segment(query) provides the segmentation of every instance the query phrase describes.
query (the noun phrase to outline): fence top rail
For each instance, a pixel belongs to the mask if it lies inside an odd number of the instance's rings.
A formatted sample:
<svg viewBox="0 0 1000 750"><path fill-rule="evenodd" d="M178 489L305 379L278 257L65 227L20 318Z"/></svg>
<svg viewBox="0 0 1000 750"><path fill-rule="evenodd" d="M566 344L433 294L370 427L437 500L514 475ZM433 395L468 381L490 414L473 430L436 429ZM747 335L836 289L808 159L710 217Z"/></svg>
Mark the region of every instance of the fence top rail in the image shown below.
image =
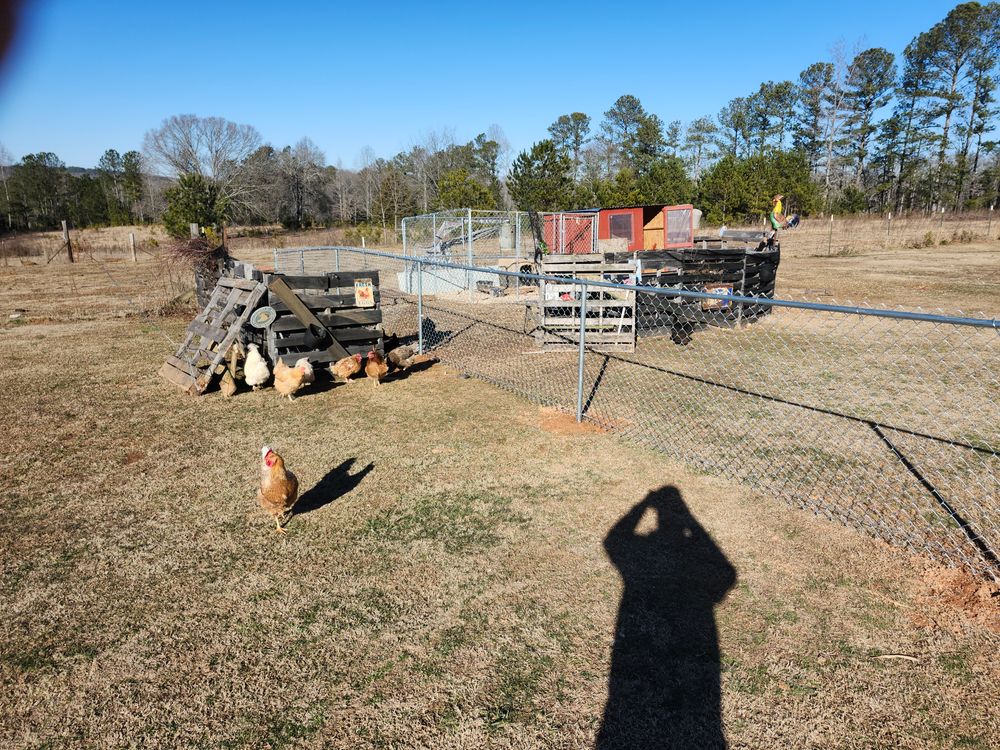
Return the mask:
<svg viewBox="0 0 1000 750"><path fill-rule="evenodd" d="M419 220L426 220L434 218L463 218L468 216L470 212L473 218L494 218L511 217L519 214L526 215L526 212L514 211L505 211L470 209L445 209L441 211L403 217L401 221L409 222Z"/></svg>
<svg viewBox="0 0 1000 750"><path fill-rule="evenodd" d="M888 310L848 305L842 305L696 291L664 287L628 284L586 279L569 279L562 277L513 271L495 267L470 265L445 261L430 257L408 256L365 248L345 246L306 246L293 248L273 249L276 258L281 254L298 254L308 251L344 251L357 254L385 258L407 264L423 264L459 270L492 273L502 276L559 284L576 284L584 287L607 288L621 291L697 299L705 299L834 313L993 329L1000 333L1000 318L975 318L901 310Z"/></svg>

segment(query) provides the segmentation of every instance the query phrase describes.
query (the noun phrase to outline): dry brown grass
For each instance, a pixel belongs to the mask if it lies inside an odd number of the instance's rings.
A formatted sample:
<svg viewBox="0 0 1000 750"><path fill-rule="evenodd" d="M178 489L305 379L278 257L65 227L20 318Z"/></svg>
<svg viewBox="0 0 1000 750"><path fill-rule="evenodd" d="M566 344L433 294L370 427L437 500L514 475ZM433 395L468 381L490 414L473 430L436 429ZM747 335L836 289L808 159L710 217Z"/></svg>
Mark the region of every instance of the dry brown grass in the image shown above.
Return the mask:
<svg viewBox="0 0 1000 750"><path fill-rule="evenodd" d="M154 374L171 347L142 315L112 320L82 314L49 287L80 268L21 270L0 288L0 310L32 300L29 324L0 324L0 386L5 391L0 564L4 639L0 645L0 744L9 747L519 747L588 747L601 722L623 582L601 546L607 531L652 489L672 485L736 571L739 580L716 609L721 653L722 719L733 747L990 747L1000 733L997 654L1000 638L965 598L956 601L921 561L730 483L693 473L661 456L599 433L576 433L525 401L437 366L374 390L356 385L314 390L288 404L269 391L187 399ZM285 539L275 534L254 501L259 446L266 441L277 445L307 493ZM126 288L137 290L152 284L142 265L118 264ZM117 292L94 282L75 299L107 306ZM185 318L154 318L170 338L179 339Z"/></svg>

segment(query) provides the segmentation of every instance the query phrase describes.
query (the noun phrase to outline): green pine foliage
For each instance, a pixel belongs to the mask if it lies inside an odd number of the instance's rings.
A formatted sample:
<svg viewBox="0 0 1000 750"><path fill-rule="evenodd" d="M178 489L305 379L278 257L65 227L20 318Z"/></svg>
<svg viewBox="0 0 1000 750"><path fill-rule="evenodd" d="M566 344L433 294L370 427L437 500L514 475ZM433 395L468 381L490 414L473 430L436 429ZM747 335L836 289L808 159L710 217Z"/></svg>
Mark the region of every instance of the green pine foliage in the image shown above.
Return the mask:
<svg viewBox="0 0 1000 750"><path fill-rule="evenodd" d="M168 189L165 194L167 207L163 215L163 222L166 229L171 236L182 238L189 236L189 224L196 223L203 227L214 228L222 224L226 217L227 203L217 186L199 174L185 174L180 176L175 187Z"/></svg>

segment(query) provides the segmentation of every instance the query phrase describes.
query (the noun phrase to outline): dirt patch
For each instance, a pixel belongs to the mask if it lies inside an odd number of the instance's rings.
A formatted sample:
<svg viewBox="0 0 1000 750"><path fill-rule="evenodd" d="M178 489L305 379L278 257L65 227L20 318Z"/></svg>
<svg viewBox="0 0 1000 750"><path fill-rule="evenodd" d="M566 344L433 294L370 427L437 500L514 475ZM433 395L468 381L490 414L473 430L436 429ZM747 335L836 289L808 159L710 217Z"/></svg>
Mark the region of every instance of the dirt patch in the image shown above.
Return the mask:
<svg viewBox="0 0 1000 750"><path fill-rule="evenodd" d="M941 627L954 632L966 624L974 624L996 633L1000 633L1000 585L979 579L962 569L935 567L924 572L920 579L917 601L925 607L924 611L914 614L914 621L922 627Z"/></svg>
<svg viewBox="0 0 1000 750"><path fill-rule="evenodd" d="M541 407L539 411L539 426L544 430L553 434L566 435L604 433L604 429L590 422L577 422L574 416L551 407Z"/></svg>

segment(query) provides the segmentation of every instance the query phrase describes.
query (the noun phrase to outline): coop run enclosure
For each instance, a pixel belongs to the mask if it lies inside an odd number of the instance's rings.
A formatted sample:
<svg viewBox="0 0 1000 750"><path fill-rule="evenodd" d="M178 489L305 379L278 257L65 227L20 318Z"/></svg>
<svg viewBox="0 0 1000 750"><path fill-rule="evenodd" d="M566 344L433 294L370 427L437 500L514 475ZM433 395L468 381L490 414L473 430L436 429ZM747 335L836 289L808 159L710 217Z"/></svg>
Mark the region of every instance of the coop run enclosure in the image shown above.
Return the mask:
<svg viewBox="0 0 1000 750"><path fill-rule="evenodd" d="M595 279L547 276L343 247L276 250L275 269L287 273L378 269L385 331L412 338L454 367L543 404L560 407L625 438L654 447L704 470L745 482L753 488L950 565L962 565L981 576L1000 577L1000 321L984 317L952 317L897 310L707 291L705 284L658 286ZM572 288L562 292L576 308L609 294L635 298L635 343L631 351L599 351L591 336L594 308L577 313L587 325L552 333L577 341L563 351L545 351L537 341L539 287L548 283ZM444 273L477 274L477 285L429 292L433 278Z"/></svg>

